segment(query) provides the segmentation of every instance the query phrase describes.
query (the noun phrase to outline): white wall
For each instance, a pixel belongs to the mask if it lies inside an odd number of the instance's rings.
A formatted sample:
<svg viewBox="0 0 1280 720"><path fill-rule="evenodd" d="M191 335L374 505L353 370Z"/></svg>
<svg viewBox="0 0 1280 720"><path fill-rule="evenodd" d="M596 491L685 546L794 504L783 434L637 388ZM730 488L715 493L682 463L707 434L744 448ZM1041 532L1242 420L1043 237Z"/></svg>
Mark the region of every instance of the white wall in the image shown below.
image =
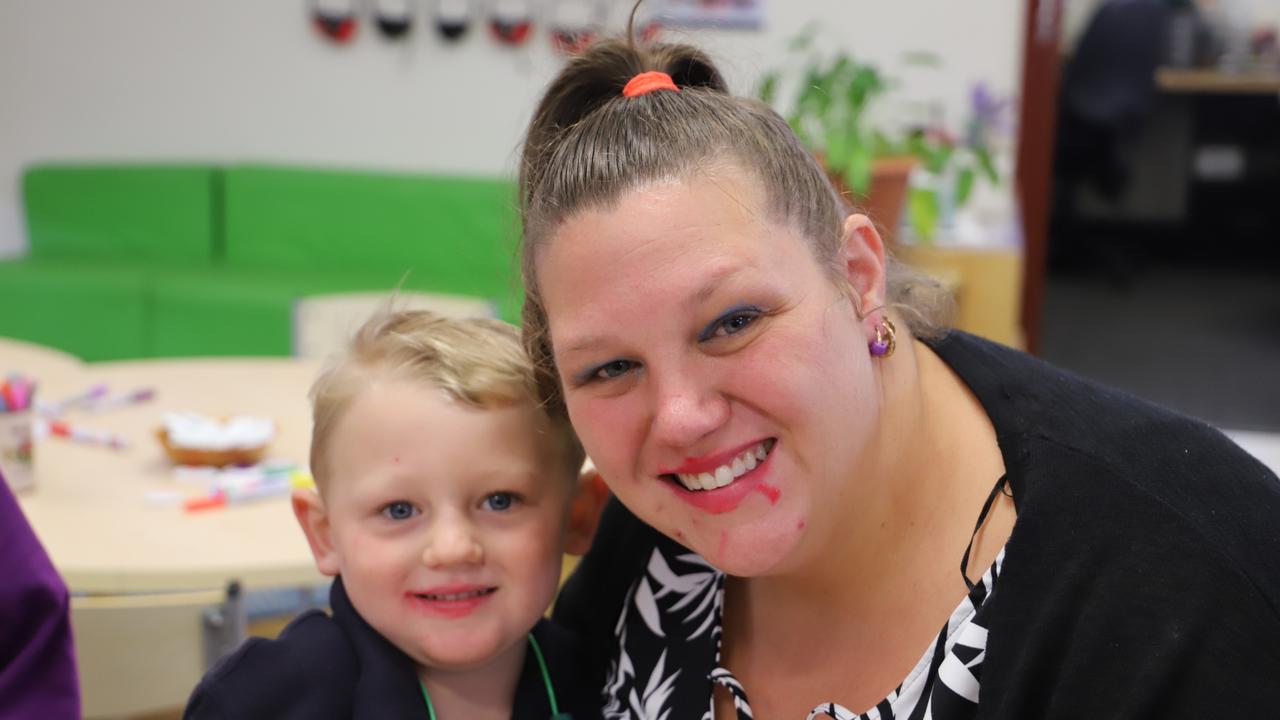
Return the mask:
<svg viewBox="0 0 1280 720"><path fill-rule="evenodd" d="M1280 30L1280 0L1195 0L1196 4L1202 8L1202 12L1210 14L1229 7L1235 11L1243 13L1244 21L1255 27L1268 27ZM1072 49L1098 6L1102 5L1105 0L1061 0L1064 2L1062 47L1066 53Z"/></svg>
<svg viewBox="0 0 1280 720"><path fill-rule="evenodd" d="M212 2L168 0L0 0L0 256L21 253L26 245L19 196L19 175L26 164L48 160L138 160L261 161L487 174L512 173L523 126L540 91L561 64L540 32L522 50L499 47L477 28L458 46L447 46L420 24L405 45L391 45L364 23L354 44L336 48L318 37L306 22L303 0L219 0ZM766 31L681 33L709 49L723 64L736 91L747 92L760 72L783 61L786 41L810 20L822 20L826 44L839 43L903 76L906 97L939 99L950 121L962 118L970 83L984 79L1000 92L1013 93L1020 79L1022 0L766 0ZM902 52L929 49L944 58L944 68L930 72L898 68ZM614 0L623 15L630 0Z"/></svg>

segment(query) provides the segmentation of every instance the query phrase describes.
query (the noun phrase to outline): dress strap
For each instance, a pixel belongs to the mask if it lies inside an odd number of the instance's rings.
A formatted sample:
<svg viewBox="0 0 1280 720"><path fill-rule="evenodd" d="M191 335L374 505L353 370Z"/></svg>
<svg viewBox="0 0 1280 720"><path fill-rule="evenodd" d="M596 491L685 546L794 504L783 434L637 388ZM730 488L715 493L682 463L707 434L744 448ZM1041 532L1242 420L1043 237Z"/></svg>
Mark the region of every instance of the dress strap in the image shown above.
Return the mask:
<svg viewBox="0 0 1280 720"><path fill-rule="evenodd" d="M988 516L991 508L995 500L1000 493L1005 491L1008 481L1007 474L1002 474L993 487L985 501L982 507L974 530L961 560L961 575L968 589L971 593L976 585L968 577L969 561L976 534L980 531Z"/></svg>

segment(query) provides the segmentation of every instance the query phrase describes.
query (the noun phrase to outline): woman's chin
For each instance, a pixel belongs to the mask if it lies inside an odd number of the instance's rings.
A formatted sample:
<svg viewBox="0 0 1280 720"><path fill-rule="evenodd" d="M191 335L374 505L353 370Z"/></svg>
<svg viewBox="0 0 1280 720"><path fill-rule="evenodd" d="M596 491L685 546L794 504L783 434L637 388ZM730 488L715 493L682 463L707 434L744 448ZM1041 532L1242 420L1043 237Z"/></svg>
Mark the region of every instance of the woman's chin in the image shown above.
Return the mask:
<svg viewBox="0 0 1280 720"><path fill-rule="evenodd" d="M787 567L794 556L803 536L804 522L798 519L773 517L722 529L717 533L696 538L693 549L710 564L728 575L740 577L757 577L775 574Z"/></svg>

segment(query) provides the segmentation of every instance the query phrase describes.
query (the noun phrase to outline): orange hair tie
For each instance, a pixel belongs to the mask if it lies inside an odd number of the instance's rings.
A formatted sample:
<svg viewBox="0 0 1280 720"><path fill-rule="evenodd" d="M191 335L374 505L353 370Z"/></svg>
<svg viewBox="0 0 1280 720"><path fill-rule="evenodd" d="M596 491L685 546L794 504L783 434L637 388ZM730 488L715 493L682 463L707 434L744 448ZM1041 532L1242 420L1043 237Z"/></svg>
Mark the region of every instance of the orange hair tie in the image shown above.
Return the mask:
<svg viewBox="0 0 1280 720"><path fill-rule="evenodd" d="M659 71L650 71L635 75L625 86L622 93L625 97L632 98L647 94L657 90L670 90L680 92L669 74Z"/></svg>

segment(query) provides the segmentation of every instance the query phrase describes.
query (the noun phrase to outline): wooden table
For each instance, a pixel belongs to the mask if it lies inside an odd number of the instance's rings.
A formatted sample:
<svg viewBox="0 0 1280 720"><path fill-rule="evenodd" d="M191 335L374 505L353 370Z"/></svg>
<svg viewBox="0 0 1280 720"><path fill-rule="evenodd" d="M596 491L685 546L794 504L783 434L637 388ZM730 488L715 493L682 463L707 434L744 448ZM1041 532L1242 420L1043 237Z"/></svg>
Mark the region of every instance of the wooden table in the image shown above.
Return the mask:
<svg viewBox="0 0 1280 720"><path fill-rule="evenodd" d="M17 373L37 379L43 388L46 382L53 384L52 390L62 391L64 383L71 381L79 377L85 371L85 363L77 357L68 353L44 346L16 339L0 337L0 377L6 376L12 373Z"/></svg>
<svg viewBox="0 0 1280 720"><path fill-rule="evenodd" d="M273 418L278 433L267 456L306 465L311 423L306 392L321 368L318 362L284 358L150 360L89 364L50 383L65 392L78 392L96 383L108 383L113 393L151 386L157 393L152 401L99 413L74 412L66 419L83 426L113 431L129 440L129 449L119 451L51 437L35 447L35 488L18 496L20 505L73 593L154 592L219 587L231 580L241 580L248 589L311 585L322 581L285 495L191 514L173 503L156 502L157 494L198 493L200 489L174 479L171 465L154 435L165 411L191 410L214 416L249 414Z"/></svg>
<svg viewBox="0 0 1280 720"><path fill-rule="evenodd" d="M1161 67L1156 71L1156 87L1165 92L1178 93L1227 94L1254 94L1271 95L1280 94L1280 71L1260 71L1233 73L1212 69L1178 69Z"/></svg>

